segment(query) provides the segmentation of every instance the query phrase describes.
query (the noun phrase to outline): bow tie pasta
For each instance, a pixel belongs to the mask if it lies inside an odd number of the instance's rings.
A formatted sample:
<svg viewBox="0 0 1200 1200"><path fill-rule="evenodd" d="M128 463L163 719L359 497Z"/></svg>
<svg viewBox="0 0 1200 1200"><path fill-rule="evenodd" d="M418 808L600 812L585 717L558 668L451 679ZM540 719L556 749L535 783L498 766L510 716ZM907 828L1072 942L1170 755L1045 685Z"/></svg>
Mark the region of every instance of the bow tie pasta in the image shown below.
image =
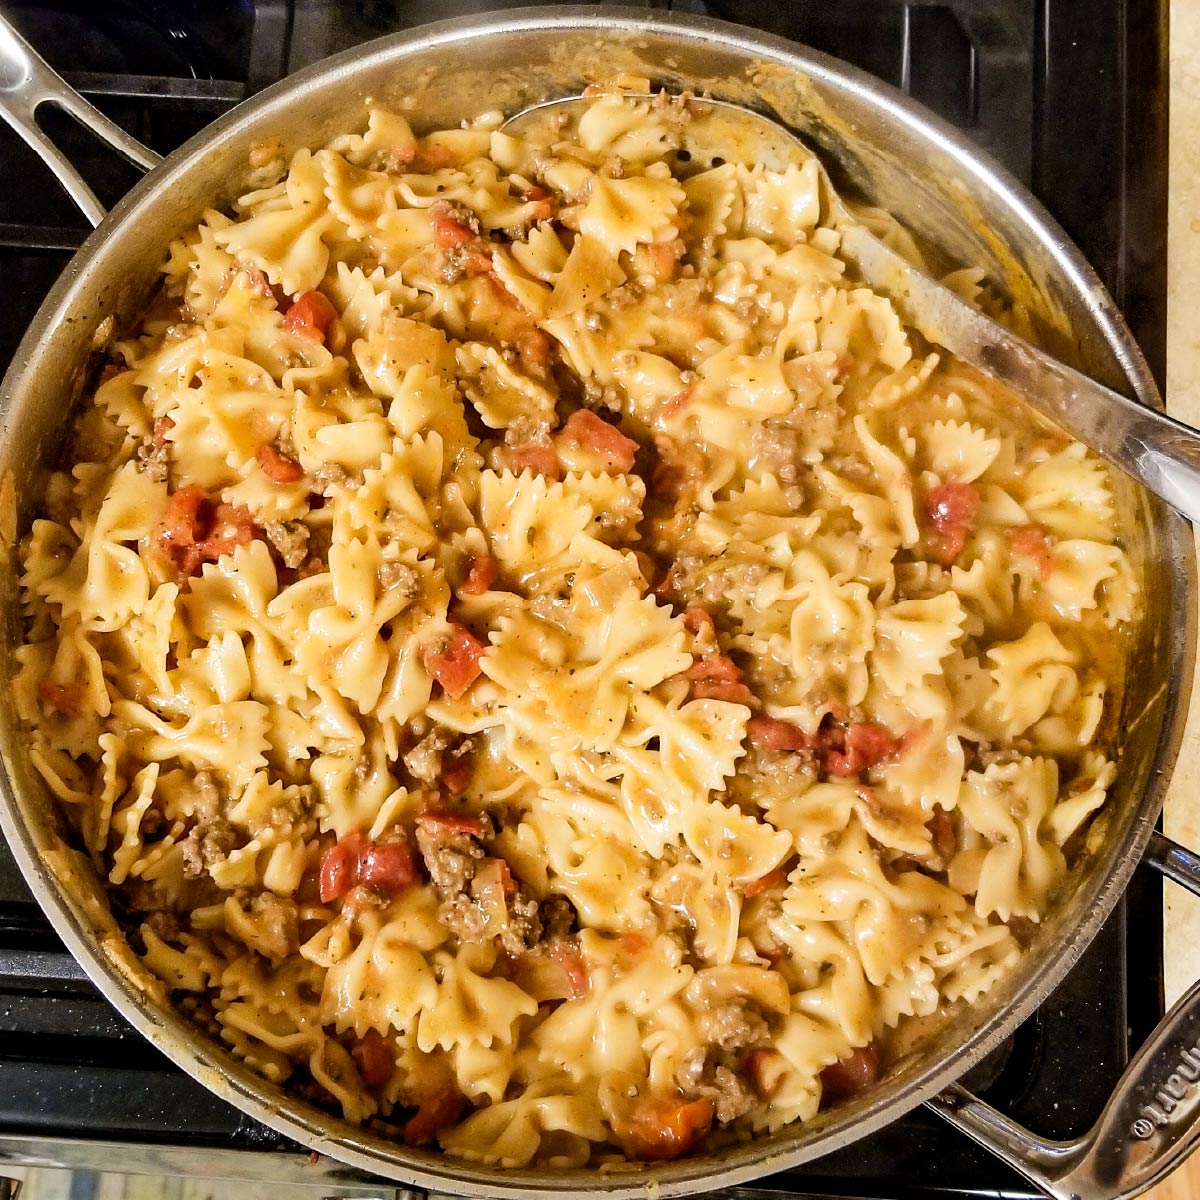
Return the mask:
<svg viewBox="0 0 1200 1200"><path fill-rule="evenodd" d="M779 171L679 153L697 104L608 89L575 121L512 137L492 117L418 138L400 114L374 108L363 131L254 169L252 190L170 247L158 296L138 326L115 342L23 548L26 630L15 688L36 764L110 889L133 946L176 1004L270 1081L405 1142L504 1167L672 1158L807 1118L879 1077L905 1025L974 1001L1010 968L1064 883L1075 847L1115 775L1103 738L1137 601L1105 466L979 375L906 330L886 300L849 278L810 161ZM903 239L884 213L863 216Z"/></svg>

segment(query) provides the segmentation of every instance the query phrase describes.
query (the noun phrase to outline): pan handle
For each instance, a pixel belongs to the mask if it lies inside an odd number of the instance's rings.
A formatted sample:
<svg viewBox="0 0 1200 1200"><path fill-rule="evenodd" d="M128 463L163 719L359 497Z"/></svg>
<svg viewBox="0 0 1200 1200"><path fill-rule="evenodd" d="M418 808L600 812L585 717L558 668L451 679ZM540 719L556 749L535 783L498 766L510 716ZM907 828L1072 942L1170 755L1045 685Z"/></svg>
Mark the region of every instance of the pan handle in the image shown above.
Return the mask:
<svg viewBox="0 0 1200 1200"><path fill-rule="evenodd" d="M955 1084L927 1103L931 1109L1058 1200L1129 1200L1160 1180L1182 1162L1200 1141L1200 980L1173 1007L1131 1061L1096 1124L1077 1140L1064 1141L1043 1140ZM1145 863L1200 896L1200 857L1156 832L1147 846Z"/></svg>
<svg viewBox="0 0 1200 1200"><path fill-rule="evenodd" d="M36 123L36 112L43 103L52 103L63 109L98 137L138 166L151 169L161 161L160 156L145 147L97 109L66 83L0 14L0 115L44 161L93 227L100 225L106 210L81 176Z"/></svg>

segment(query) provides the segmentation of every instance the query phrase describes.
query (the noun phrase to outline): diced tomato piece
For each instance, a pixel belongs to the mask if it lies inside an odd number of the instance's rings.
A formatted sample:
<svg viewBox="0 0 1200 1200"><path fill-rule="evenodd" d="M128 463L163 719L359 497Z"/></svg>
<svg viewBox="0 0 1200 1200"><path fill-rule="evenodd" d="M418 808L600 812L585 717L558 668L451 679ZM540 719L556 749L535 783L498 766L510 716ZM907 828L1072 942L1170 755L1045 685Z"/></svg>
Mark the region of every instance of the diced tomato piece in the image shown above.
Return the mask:
<svg viewBox="0 0 1200 1200"><path fill-rule="evenodd" d="M776 1095L782 1082L783 1073L787 1066L787 1060L778 1051L765 1047L754 1047L747 1052L745 1062L746 1070L757 1093L763 1100L770 1100Z"/></svg>
<svg viewBox="0 0 1200 1200"><path fill-rule="evenodd" d="M604 469L608 473L628 473L633 467L638 444L623 434L615 427L587 409L580 409L570 416L557 437L568 445L580 447L594 453L602 460Z"/></svg>
<svg viewBox="0 0 1200 1200"><path fill-rule="evenodd" d="M497 456L501 467L518 475L527 469L555 480L561 479L562 473L561 463L553 447L549 446L528 445L521 447L500 446Z"/></svg>
<svg viewBox="0 0 1200 1200"><path fill-rule="evenodd" d="M304 478L305 473L302 467L292 459L281 454L272 443L264 443L259 449L256 456L258 464L272 482L282 485L292 484Z"/></svg>
<svg viewBox="0 0 1200 1200"><path fill-rule="evenodd" d="M871 766L897 755L901 743L885 727L869 722L851 724L847 731L845 746L848 754L856 754L865 760L865 766Z"/></svg>
<svg viewBox="0 0 1200 1200"><path fill-rule="evenodd" d="M755 701L754 695L746 684L739 682L727 682L702 680L695 683L692 690L695 699L711 699L751 706Z"/></svg>
<svg viewBox="0 0 1200 1200"><path fill-rule="evenodd" d="M711 1126L714 1113L714 1103L708 1099L685 1101L674 1098L655 1098L647 1097L637 1105L630 1119L615 1130L624 1149L631 1158L641 1160L668 1160L678 1158L690 1152Z"/></svg>
<svg viewBox="0 0 1200 1200"><path fill-rule="evenodd" d="M246 272L251 289L259 295L265 298L274 298L272 287L266 274L260 269L254 268Z"/></svg>
<svg viewBox="0 0 1200 1200"><path fill-rule="evenodd" d="M925 497L925 515L939 537L937 557L945 566L955 562L961 554L973 525L980 501L979 493L971 484L952 481L934 486Z"/></svg>
<svg viewBox="0 0 1200 1200"><path fill-rule="evenodd" d="M387 148L382 154L382 162L389 170L398 171L403 167L410 165L415 161L418 155L418 148L415 142L408 144L399 145Z"/></svg>
<svg viewBox="0 0 1200 1200"><path fill-rule="evenodd" d="M385 1038L375 1028L371 1028L361 1037L357 1037L352 1044L351 1053L363 1082L369 1087L379 1087L389 1081L395 1069L395 1057Z"/></svg>
<svg viewBox="0 0 1200 1200"><path fill-rule="evenodd" d="M466 225L447 212L438 212L432 216L434 231L434 242L438 249L445 251L467 245L475 240L476 234Z"/></svg>
<svg viewBox="0 0 1200 1200"><path fill-rule="evenodd" d="M580 999L589 994L591 985L587 963L577 946L571 942L561 941L553 944L549 953L562 969L566 978L570 999Z"/></svg>
<svg viewBox="0 0 1200 1200"><path fill-rule="evenodd" d="M782 751L795 752L813 748L813 739L798 726L791 722L763 715L755 715L748 720L746 729L750 744L759 748L771 751Z"/></svg>
<svg viewBox="0 0 1200 1200"><path fill-rule="evenodd" d="M392 895L399 893L417 882L419 877L413 852L407 842L400 840L369 843L356 831L346 835L323 854L319 869L319 895L323 904L344 898L361 887Z"/></svg>
<svg viewBox="0 0 1200 1200"><path fill-rule="evenodd" d="M857 1093L876 1081L880 1074L880 1057L876 1045L872 1042L825 1068L820 1075L824 1095L829 1098L840 1098Z"/></svg>
<svg viewBox="0 0 1200 1200"><path fill-rule="evenodd" d="M425 1145L432 1141L440 1131L457 1122L464 1103L463 1096L451 1085L447 1084L420 1099L417 1113L405 1124L402 1133L404 1142L411 1146Z"/></svg>
<svg viewBox="0 0 1200 1200"><path fill-rule="evenodd" d="M549 220L555 215L555 205L550 199L538 201L532 204L527 215L529 220L534 223Z"/></svg>
<svg viewBox="0 0 1200 1200"><path fill-rule="evenodd" d="M1047 579L1053 571L1054 563L1045 531L1040 525L1032 524L1011 531L1008 535L1012 553L1031 559L1035 564L1039 578L1043 580Z"/></svg>
<svg viewBox="0 0 1200 1200"><path fill-rule="evenodd" d="M660 281L667 281L673 277L677 266L681 242L655 242L644 245L640 250L650 274Z"/></svg>
<svg viewBox="0 0 1200 1200"><path fill-rule="evenodd" d="M168 499L162 522L159 528L159 540L173 547L187 547L202 539L208 521L204 512L209 503L208 497L199 485L190 485L174 492Z"/></svg>
<svg viewBox="0 0 1200 1200"><path fill-rule="evenodd" d="M484 593L490 589L497 576L497 562L491 555L470 556L465 577L458 589L459 594L476 596Z"/></svg>
<svg viewBox="0 0 1200 1200"><path fill-rule="evenodd" d="M619 947L620 953L629 958L640 958L649 947L649 942L645 935L635 930L622 934L619 940Z"/></svg>
<svg viewBox="0 0 1200 1200"><path fill-rule="evenodd" d="M455 155L451 148L443 143L431 142L423 138L416 151L416 159L421 167L434 169L449 166L456 161Z"/></svg>
<svg viewBox="0 0 1200 1200"><path fill-rule="evenodd" d="M84 688L75 684L62 685L44 678L38 683L37 694L42 703L48 707L69 715L81 715L86 709L86 692Z"/></svg>
<svg viewBox="0 0 1200 1200"><path fill-rule="evenodd" d="M518 299L497 277L493 272L478 272L476 276L480 281L485 291L498 307L499 316L495 319L503 323L495 325L495 335L502 340L514 341L517 335L516 330L518 326L528 327L528 315Z"/></svg>
<svg viewBox="0 0 1200 1200"><path fill-rule="evenodd" d="M328 903L342 898L357 884L359 859L364 843L361 833L353 832L342 838L325 852L321 860L319 870L319 893L322 903Z"/></svg>
<svg viewBox="0 0 1200 1200"><path fill-rule="evenodd" d="M213 505L200 487L192 485L174 493L169 497L162 521L157 529L156 540L184 577L195 574L203 563L215 561L235 548L252 540L257 532L249 511L242 507L223 504Z"/></svg>
<svg viewBox="0 0 1200 1200"><path fill-rule="evenodd" d="M802 374L815 381L835 384L843 380L853 371L856 360L849 352L842 352L830 363L822 363L809 360L793 359L795 366Z"/></svg>
<svg viewBox="0 0 1200 1200"><path fill-rule="evenodd" d="M469 785L474 774L474 763L470 754L462 754L455 757L444 756L440 779L441 788L450 795L460 795Z"/></svg>
<svg viewBox="0 0 1200 1200"><path fill-rule="evenodd" d="M784 868L780 867L756 879L750 881L744 888L744 897L751 898L764 892L785 886L787 880L787 873Z"/></svg>
<svg viewBox="0 0 1200 1200"><path fill-rule="evenodd" d="M663 402L660 409L661 415L669 419L673 418L683 411L690 402L693 394L693 388L686 387Z"/></svg>
<svg viewBox="0 0 1200 1200"><path fill-rule="evenodd" d="M769 941L761 946L756 944L755 948L758 954L773 964L781 962L789 956L789 951L787 947L773 941Z"/></svg>
<svg viewBox="0 0 1200 1200"><path fill-rule="evenodd" d="M858 722L844 728L838 727L822 732L823 746L823 763L826 773L837 776L852 776L894 756L899 749L900 743L886 728L871 722Z"/></svg>
<svg viewBox="0 0 1200 1200"><path fill-rule="evenodd" d="M462 834L477 837L483 835L483 824L480 818L467 813L454 813L438 810L426 810L415 816L416 824L422 828L440 838L448 838Z"/></svg>
<svg viewBox="0 0 1200 1200"><path fill-rule="evenodd" d="M517 341L517 351L521 363L534 374L544 375L549 368L553 344L548 335L538 328L534 327L521 334Z"/></svg>
<svg viewBox="0 0 1200 1200"><path fill-rule="evenodd" d="M441 685L446 694L454 699L461 697L481 674L480 660L484 651L484 645L461 625L454 624L451 633L437 643L425 646L422 651L422 660L426 669Z"/></svg>
<svg viewBox="0 0 1200 1200"><path fill-rule="evenodd" d="M468 273L475 275L489 275L495 271L495 266L491 254L483 250L473 248L464 251L461 260L462 265Z"/></svg>
<svg viewBox="0 0 1200 1200"><path fill-rule="evenodd" d="M693 682L692 690L693 696L698 699L714 699L749 705L754 705L755 697L743 680L740 668L723 653L711 653L695 660L683 677Z"/></svg>
<svg viewBox="0 0 1200 1200"><path fill-rule="evenodd" d="M203 538L211 520L211 505L204 491L196 484L175 491L169 498L157 534L159 544L181 572L187 576L194 574L203 561L197 546Z"/></svg>
<svg viewBox="0 0 1200 1200"><path fill-rule="evenodd" d="M544 945L522 954L512 961L512 978L524 991L535 999L539 1004L577 998L576 989L564 967Z"/></svg>
<svg viewBox="0 0 1200 1200"><path fill-rule="evenodd" d="M695 659L692 664L684 673L684 677L690 680L737 682L742 678L741 670L728 656L718 652L704 655Z"/></svg>
<svg viewBox="0 0 1200 1200"><path fill-rule="evenodd" d="M254 539L255 531L253 519L249 511L244 506L223 504L216 505L212 524L207 536L197 548L201 553L204 561L215 561L224 555L231 553L236 546L247 544Z"/></svg>
<svg viewBox="0 0 1200 1200"><path fill-rule="evenodd" d="M498 857L489 860L495 864L501 890L505 899L510 900L516 897L518 890L518 885L512 874L510 866L506 859Z"/></svg>
<svg viewBox="0 0 1200 1200"><path fill-rule="evenodd" d="M699 635L704 629L715 630L715 624L711 614L704 608L697 606L687 606L683 615L684 627L694 635Z"/></svg>
<svg viewBox="0 0 1200 1200"><path fill-rule="evenodd" d="M419 878L413 853L407 842L398 840L371 844L360 853L358 861L358 882L374 889L394 896L416 883Z"/></svg>
<svg viewBox="0 0 1200 1200"><path fill-rule="evenodd" d="M152 445L155 449L162 449L167 443L167 433L176 425L170 417L163 417L156 420L153 426L151 439Z"/></svg>
<svg viewBox="0 0 1200 1200"><path fill-rule="evenodd" d="M301 294L288 309L283 318L284 328L292 333L325 343L331 328L338 315L330 301L322 294L314 289Z"/></svg>

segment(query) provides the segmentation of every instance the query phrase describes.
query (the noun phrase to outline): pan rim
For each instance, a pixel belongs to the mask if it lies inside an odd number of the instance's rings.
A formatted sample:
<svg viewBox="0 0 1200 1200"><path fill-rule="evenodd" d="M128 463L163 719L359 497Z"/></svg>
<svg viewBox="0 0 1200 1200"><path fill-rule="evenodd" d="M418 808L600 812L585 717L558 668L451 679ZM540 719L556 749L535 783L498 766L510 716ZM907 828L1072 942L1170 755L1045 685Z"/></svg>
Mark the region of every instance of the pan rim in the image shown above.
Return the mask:
<svg viewBox="0 0 1200 1200"><path fill-rule="evenodd" d="M451 49L456 43L495 34L547 30L635 35L657 29L771 59L876 109L901 110L911 129L955 159L971 186L1001 191L1016 219L1035 234L1070 287L1084 295L1098 330L1142 403L1160 404L1148 369L1116 307L1089 265L1042 206L1008 173L957 131L875 77L807 47L720 21L633 9L555 6L439 22L382 38L311 65L244 102L194 136L133 188L83 244L43 303L0 386L0 441L7 436L15 397L37 363L47 332L70 315L80 293L103 268L103 249L112 230L135 221L165 188L188 177L200 157L281 115L294 96L422 49ZM1153 830L1183 733L1196 642L1195 573L1190 527L1175 514L1164 537L1172 555L1173 576L1190 598L1170 639L1178 669L1165 709L1155 768L1127 827L1117 835L1090 885L1090 919L1072 929L1053 959L1043 957L999 1013L899 1091L845 1110L852 1114L812 1133L813 1125L797 1127L792 1139L758 1140L674 1164L617 1171L603 1179L610 1196L680 1195L715 1186L728 1186L800 1164L871 1134L929 1098L981 1060L1042 1002L1069 971L1120 897ZM45 863L24 820L6 761L0 775L0 827L53 925L92 980L135 1027L196 1078L251 1116L304 1144L365 1172L428 1188L508 1197L597 1190L597 1171L492 1168L398 1146L295 1100L207 1042L195 1040L194 1027L173 1009L158 1007L116 968Z"/></svg>

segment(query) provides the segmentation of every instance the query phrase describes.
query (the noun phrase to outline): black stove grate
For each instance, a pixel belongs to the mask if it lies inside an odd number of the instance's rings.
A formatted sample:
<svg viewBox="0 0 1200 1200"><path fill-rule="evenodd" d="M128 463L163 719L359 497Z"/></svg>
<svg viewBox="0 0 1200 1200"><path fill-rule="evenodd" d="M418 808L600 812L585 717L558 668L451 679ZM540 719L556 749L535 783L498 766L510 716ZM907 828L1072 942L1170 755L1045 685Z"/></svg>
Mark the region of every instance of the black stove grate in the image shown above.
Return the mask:
<svg viewBox="0 0 1200 1200"><path fill-rule="evenodd" d="M847 59L904 89L959 126L1029 184L1090 258L1125 311L1160 381L1164 363L1166 186L1166 0L943 0L791 0L787 5L738 0L652 0L645 7L715 15L767 29ZM427 21L504 7L495 0L115 0L99 7L84 0L9 1L5 11L56 68L118 122L159 152L168 152L240 99L292 70L376 36ZM110 1169L121 1170L121 1142L305 1153L211 1095L130 1030L88 982L53 934L0 841L0 1136L94 1138L114 1145ZM1140 1042L1161 1013L1161 892L1156 880L1140 878L1066 982L976 1076L986 1098L1045 1137L1075 1135L1094 1121L1128 1057L1128 1037ZM791 1194L864 1197L1032 1196L1030 1184L933 1115L919 1109L892 1126L802 1170L765 1180L764 1187ZM7 128L0 125L0 274L8 284L0 316L0 369L6 365L43 296L86 234L84 223L48 172ZM53 132L103 200L112 203L133 182L133 170L64 118Z"/></svg>

